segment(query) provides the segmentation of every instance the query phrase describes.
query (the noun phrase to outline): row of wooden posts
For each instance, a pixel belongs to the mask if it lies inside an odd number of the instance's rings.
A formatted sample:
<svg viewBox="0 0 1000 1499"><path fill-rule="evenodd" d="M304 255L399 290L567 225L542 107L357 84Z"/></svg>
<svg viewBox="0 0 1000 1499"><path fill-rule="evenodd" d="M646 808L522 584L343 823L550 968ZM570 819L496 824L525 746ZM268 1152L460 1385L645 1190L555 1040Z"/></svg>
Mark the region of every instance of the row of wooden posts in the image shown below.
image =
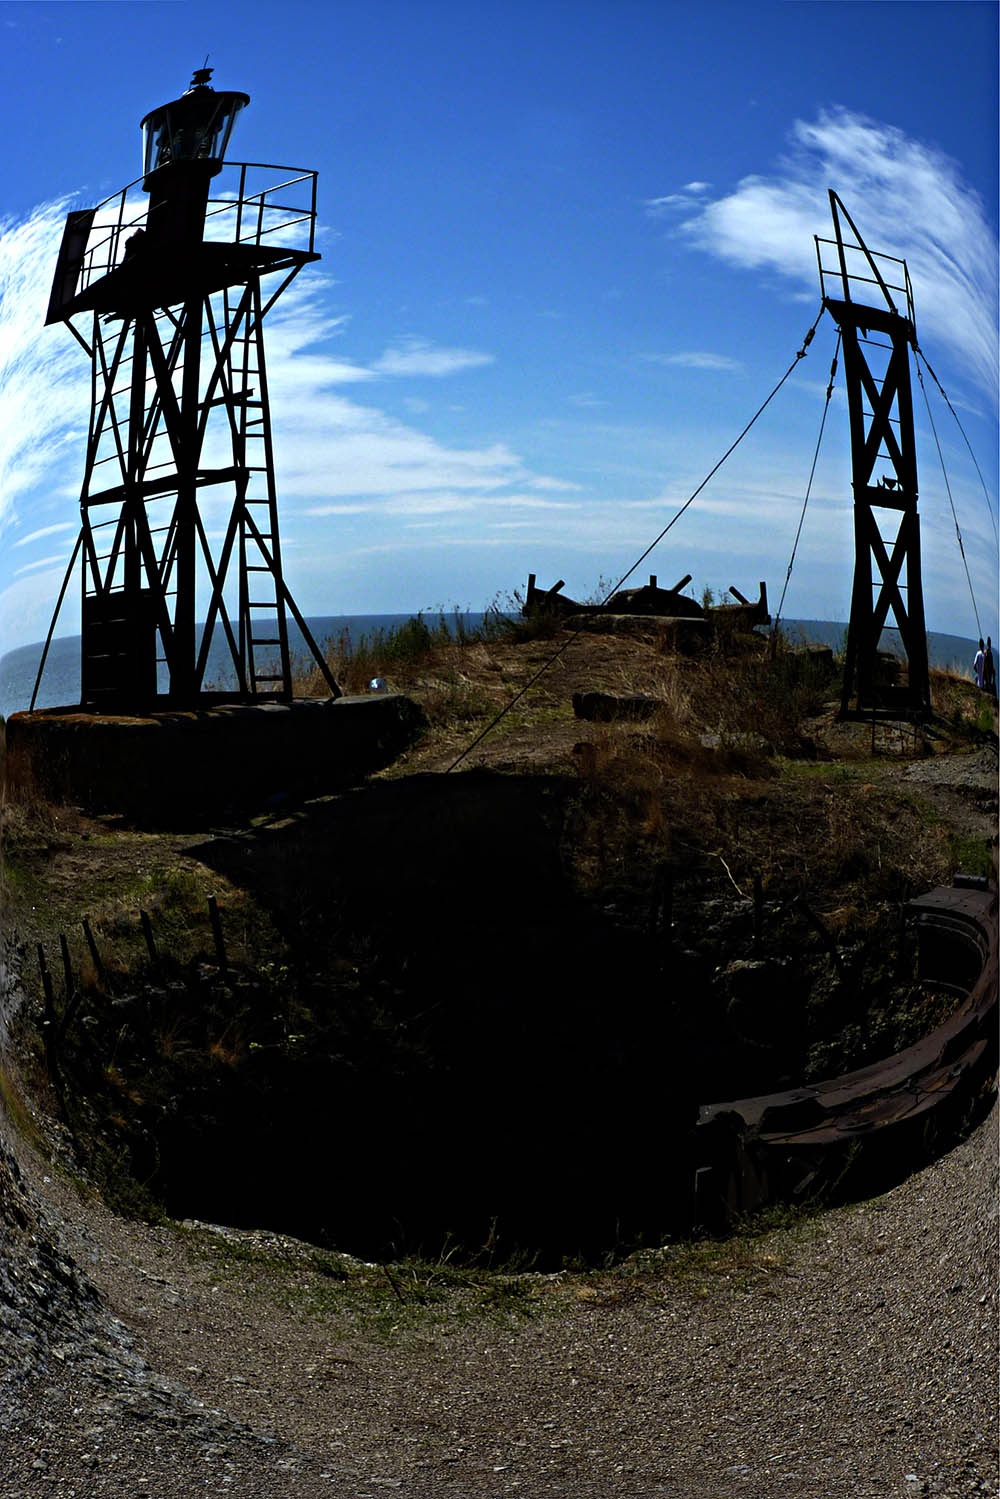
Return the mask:
<svg viewBox="0 0 1000 1499"><path fill-rule="evenodd" d="M43 992L44 1014L42 1032L48 1076L64 1121L69 1124L60 1060L63 1043L84 996L84 987L75 985L68 941L65 933L59 933L59 940L65 990L65 1000L61 1016L56 1013L53 978L46 959L44 946L40 941L36 947ZM206 900L220 976L226 976L230 970L216 897L211 896ZM80 922L99 984L104 984L107 972L88 918L84 917ZM149 913L140 909L139 919L150 961L155 970L160 968L160 958L154 937Z"/></svg>
<svg viewBox="0 0 1000 1499"><path fill-rule="evenodd" d="M75 985L68 940L65 933L59 933L59 940L65 991L65 999L61 1017L56 1015L53 978L47 962L43 943L37 943L37 955L43 993L46 1050L51 1064L57 1056L69 1027L84 996L84 989ZM230 971L218 905L215 895L207 898L208 913L219 971L223 977ZM103 986L107 972L88 918L84 917L81 923L83 932L98 981ZM161 961L155 940L149 913L142 908L139 912L140 925L151 964L158 970Z"/></svg>

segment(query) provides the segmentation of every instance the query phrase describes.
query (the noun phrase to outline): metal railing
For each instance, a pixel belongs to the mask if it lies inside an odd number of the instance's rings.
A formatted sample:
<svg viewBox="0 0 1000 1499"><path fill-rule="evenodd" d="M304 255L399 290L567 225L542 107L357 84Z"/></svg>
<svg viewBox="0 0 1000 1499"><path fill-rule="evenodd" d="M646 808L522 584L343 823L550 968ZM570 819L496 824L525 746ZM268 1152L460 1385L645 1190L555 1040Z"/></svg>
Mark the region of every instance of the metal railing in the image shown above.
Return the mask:
<svg viewBox="0 0 1000 1499"><path fill-rule="evenodd" d="M835 240L815 236L816 250L822 297L831 296L857 302L861 305L873 305L863 296L851 296L852 290L868 286L877 287L893 312L900 313L891 294L898 293L905 302L906 311L902 314L911 324L915 322L912 287L906 260L879 252L873 252L860 244L840 244ZM847 256L862 257L865 273L850 268ZM824 251L830 251L836 263L827 266L824 261ZM835 282L834 288L828 291L827 280ZM902 281L888 279L902 274ZM840 257L841 249L845 256L842 264ZM880 273L883 265L887 274ZM874 269L877 274L869 274Z"/></svg>
<svg viewBox="0 0 1000 1499"><path fill-rule="evenodd" d="M303 249L314 254L317 201L317 172L262 163L226 163L213 182L213 192L207 201L205 238L207 242ZM96 205L76 289L80 293L121 264L127 240L138 231L147 229L148 202L141 190L142 178L137 179Z"/></svg>

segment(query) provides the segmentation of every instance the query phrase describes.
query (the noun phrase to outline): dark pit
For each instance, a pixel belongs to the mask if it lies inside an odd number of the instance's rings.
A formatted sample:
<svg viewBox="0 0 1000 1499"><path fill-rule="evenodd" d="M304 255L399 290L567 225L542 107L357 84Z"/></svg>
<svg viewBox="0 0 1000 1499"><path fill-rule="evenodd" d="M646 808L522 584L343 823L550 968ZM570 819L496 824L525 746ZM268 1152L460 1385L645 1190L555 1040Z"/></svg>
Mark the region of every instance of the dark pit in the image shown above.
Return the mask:
<svg viewBox="0 0 1000 1499"><path fill-rule="evenodd" d="M717 872L682 871L664 899L662 868L636 869L612 904L581 888L566 850L576 785L559 779L473 775L395 780L320 803L278 825L215 838L190 850L269 910L280 939L272 963L223 973L212 963L172 970L168 954L142 985L90 998L66 1042L64 1065L101 1153L96 1169L140 1181L174 1217L270 1228L371 1259L414 1252L553 1267L690 1232L694 1224L692 1131L700 1103L778 1090L892 1053L936 1024L956 999L915 983L913 943L893 909L864 943L841 950L794 901L778 911L741 897Z"/></svg>

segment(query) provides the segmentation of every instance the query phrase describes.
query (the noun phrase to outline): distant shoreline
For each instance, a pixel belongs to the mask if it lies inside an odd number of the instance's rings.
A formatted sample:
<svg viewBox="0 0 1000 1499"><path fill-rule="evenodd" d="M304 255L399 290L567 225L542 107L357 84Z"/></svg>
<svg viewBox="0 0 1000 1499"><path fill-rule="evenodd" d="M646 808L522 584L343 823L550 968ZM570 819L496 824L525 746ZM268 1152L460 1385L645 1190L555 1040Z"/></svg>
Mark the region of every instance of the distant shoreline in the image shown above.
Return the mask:
<svg viewBox="0 0 1000 1499"><path fill-rule="evenodd" d="M61 636L52 641L37 706L50 707L78 702L80 635ZM0 656L0 718L28 708L44 642L36 641ZM391 631L415 616L415 612L390 614L317 616L306 619L310 630L320 644L348 632L355 638L379 631ZM959 672L970 676L977 643L973 639L936 632L927 632L930 666ZM791 637L799 635L806 641L841 648L846 635L847 622L837 621L782 619L781 628ZM208 677L217 680L227 665L224 641L217 661L210 657ZM295 626L289 625L290 645L294 655L305 654L305 643ZM882 648L899 652L899 632L893 628L883 631ZM462 611L462 617L472 628L482 621L483 612ZM454 611L419 610L432 623L441 615L447 622Z"/></svg>

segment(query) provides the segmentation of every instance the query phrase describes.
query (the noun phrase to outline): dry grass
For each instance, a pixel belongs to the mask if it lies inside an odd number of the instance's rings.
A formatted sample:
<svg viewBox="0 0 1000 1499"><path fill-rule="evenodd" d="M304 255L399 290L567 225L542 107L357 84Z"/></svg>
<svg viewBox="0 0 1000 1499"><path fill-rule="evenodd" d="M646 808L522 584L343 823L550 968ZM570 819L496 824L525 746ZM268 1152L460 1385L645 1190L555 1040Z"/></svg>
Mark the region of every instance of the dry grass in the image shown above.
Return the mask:
<svg viewBox="0 0 1000 1499"><path fill-rule="evenodd" d="M419 613L394 630L379 629L354 637L346 630L323 646L325 658L342 691L348 694L366 693L373 678L382 677L390 691L408 692L431 684L439 677L449 684L461 679L463 671L489 669L483 655L490 643L508 638L509 630L500 614L488 614L481 628L467 629L458 610L450 617L442 613L431 623ZM295 696L326 696L326 682L311 660L299 662L293 686Z"/></svg>
<svg viewBox="0 0 1000 1499"><path fill-rule="evenodd" d="M996 702L977 689L971 679L959 673L931 668L930 677L932 701L936 715L961 739L971 732L988 733L996 731Z"/></svg>
<svg viewBox="0 0 1000 1499"><path fill-rule="evenodd" d="M40 791L29 763L24 756L7 755L5 743L0 768L0 909L10 896L13 873L10 859L20 850L44 849L56 831L57 812Z"/></svg>

